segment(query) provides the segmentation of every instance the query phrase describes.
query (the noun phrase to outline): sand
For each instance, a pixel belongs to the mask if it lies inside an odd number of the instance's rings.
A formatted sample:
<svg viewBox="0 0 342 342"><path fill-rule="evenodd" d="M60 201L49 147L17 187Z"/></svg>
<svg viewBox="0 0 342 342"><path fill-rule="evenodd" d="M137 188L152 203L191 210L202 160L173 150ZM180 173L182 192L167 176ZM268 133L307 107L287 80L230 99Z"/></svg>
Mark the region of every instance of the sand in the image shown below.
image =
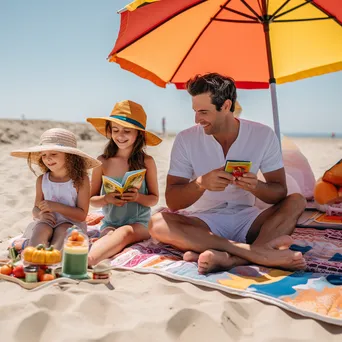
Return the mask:
<svg viewBox="0 0 342 342"><path fill-rule="evenodd" d="M138 274L127 271L114 271L111 278L112 289L102 285L81 284L47 288L32 292L23 289L16 284L0 281L1 302L0 313L0 323L1 341L182 341L319 341L341 341L342 328L304 318L270 305L264 304L255 300L231 296L218 291L170 280L151 274ZM23 231L30 221L35 192L35 177L28 168L24 160L10 157L11 150L37 143L41 133L51 127L67 127L79 135L79 147L95 157L101 152L105 141L85 124L56 123L47 121L20 121L0 120L0 212L1 222L0 235L2 252L7 246L7 240ZM297 138L293 140L307 157L317 178L328 168L341 158L342 140L326 138ZM169 164L169 156L174 137L167 137L161 145L148 150L157 162L160 193L160 201L158 205L165 205L164 193L166 176Z"/></svg>

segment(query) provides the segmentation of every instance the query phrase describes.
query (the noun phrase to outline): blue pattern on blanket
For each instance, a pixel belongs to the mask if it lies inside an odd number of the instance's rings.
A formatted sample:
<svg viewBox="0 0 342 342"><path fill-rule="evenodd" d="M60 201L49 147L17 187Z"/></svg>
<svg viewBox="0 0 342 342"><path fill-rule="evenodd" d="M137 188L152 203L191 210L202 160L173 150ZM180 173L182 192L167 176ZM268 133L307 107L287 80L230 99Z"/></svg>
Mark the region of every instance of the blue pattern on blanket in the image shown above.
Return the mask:
<svg viewBox="0 0 342 342"><path fill-rule="evenodd" d="M276 283L256 285L250 285L248 289L254 289L263 294L278 298L278 297L283 296L289 296L295 294L296 292L295 286L303 284L307 284L308 280L314 278L313 274L308 272L307 273L303 272L297 272L299 273L294 273L276 282Z"/></svg>
<svg viewBox="0 0 342 342"><path fill-rule="evenodd" d="M254 265L239 266L227 271L212 273L205 275L198 273L197 264L193 262L186 262L182 260L182 254L178 251L162 244L155 244L151 239L134 245L127 248L110 262L114 268L146 273L153 273L176 280L189 282L198 285L245 297L251 297L286 309L301 315L337 325L342 326L342 275L330 275L322 273L298 271L294 272ZM310 254L311 258L315 255L317 260L317 249L324 252L324 257L331 256L331 239L323 249L323 241L311 244ZM296 245L300 246L308 243L303 240L296 240ZM334 266L337 262L329 262L328 268ZM342 253L342 248L337 245L334 250L338 249Z"/></svg>
<svg viewBox="0 0 342 342"><path fill-rule="evenodd" d="M304 254L311 250L313 248L310 246L301 246L294 244L290 246L290 249L293 251L298 251L303 253L301 254Z"/></svg>
<svg viewBox="0 0 342 342"><path fill-rule="evenodd" d="M329 260L330 261L336 261L341 262L342 260L342 254L338 253L334 254Z"/></svg>

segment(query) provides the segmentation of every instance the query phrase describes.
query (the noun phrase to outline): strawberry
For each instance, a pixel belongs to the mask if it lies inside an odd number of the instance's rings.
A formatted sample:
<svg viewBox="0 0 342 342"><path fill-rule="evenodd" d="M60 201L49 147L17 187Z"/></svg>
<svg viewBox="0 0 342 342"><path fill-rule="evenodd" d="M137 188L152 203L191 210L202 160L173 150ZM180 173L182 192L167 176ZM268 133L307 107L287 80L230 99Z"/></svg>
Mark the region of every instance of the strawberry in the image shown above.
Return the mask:
<svg viewBox="0 0 342 342"><path fill-rule="evenodd" d="M14 267L12 272L14 277L19 278L25 278L24 266L23 265L19 265L19 266Z"/></svg>

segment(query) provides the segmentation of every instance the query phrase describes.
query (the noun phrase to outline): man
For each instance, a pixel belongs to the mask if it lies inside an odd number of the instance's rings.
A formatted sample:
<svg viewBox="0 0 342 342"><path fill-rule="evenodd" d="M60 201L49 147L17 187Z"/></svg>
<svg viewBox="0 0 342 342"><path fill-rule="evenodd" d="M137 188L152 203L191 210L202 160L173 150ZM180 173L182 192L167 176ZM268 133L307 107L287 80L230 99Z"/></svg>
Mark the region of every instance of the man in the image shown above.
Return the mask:
<svg viewBox="0 0 342 342"><path fill-rule="evenodd" d="M290 236L293 231L298 218L305 208L306 200L299 194L288 195L281 151L277 137L270 128L258 123L234 118L233 114L236 101L236 88L233 79L214 73L196 77L188 81L187 88L192 98L196 126L187 129L178 134L173 146L165 196L167 204L173 213L164 212L153 215L148 228L151 236L162 242L172 245L181 250L185 251L184 260L198 262L199 273L206 273L214 270L227 269L250 262L296 270L305 268L305 262L301 253L289 250L292 240ZM244 160L252 162L251 170L240 177L236 177L224 171L225 160ZM274 205L263 212L254 206L255 198ZM260 168L266 182L258 181L256 174Z"/></svg>

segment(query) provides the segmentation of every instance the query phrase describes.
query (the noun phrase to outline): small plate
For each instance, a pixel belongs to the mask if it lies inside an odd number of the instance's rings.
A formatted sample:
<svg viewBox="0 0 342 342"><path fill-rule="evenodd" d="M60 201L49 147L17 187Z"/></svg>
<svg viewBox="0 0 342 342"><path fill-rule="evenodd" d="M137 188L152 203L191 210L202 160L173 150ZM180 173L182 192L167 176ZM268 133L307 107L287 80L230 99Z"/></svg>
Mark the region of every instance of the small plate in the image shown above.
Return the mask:
<svg viewBox="0 0 342 342"><path fill-rule="evenodd" d="M90 270L88 270L89 279L81 280L73 280L68 278L62 277L49 281L44 281L32 283L27 283L24 279L6 275L2 274L0 274L0 279L12 282L17 284L26 289L31 290L33 289L41 286L48 283L74 283L76 284L80 282L86 282L92 284L108 284L110 281L110 277L111 273L109 273L109 277L106 279L93 279L93 272Z"/></svg>
<svg viewBox="0 0 342 342"><path fill-rule="evenodd" d="M27 265L34 266L41 266L56 267L60 266L61 262L57 263L35 263L26 261L22 259L22 261L24 265L25 266L29 266Z"/></svg>

